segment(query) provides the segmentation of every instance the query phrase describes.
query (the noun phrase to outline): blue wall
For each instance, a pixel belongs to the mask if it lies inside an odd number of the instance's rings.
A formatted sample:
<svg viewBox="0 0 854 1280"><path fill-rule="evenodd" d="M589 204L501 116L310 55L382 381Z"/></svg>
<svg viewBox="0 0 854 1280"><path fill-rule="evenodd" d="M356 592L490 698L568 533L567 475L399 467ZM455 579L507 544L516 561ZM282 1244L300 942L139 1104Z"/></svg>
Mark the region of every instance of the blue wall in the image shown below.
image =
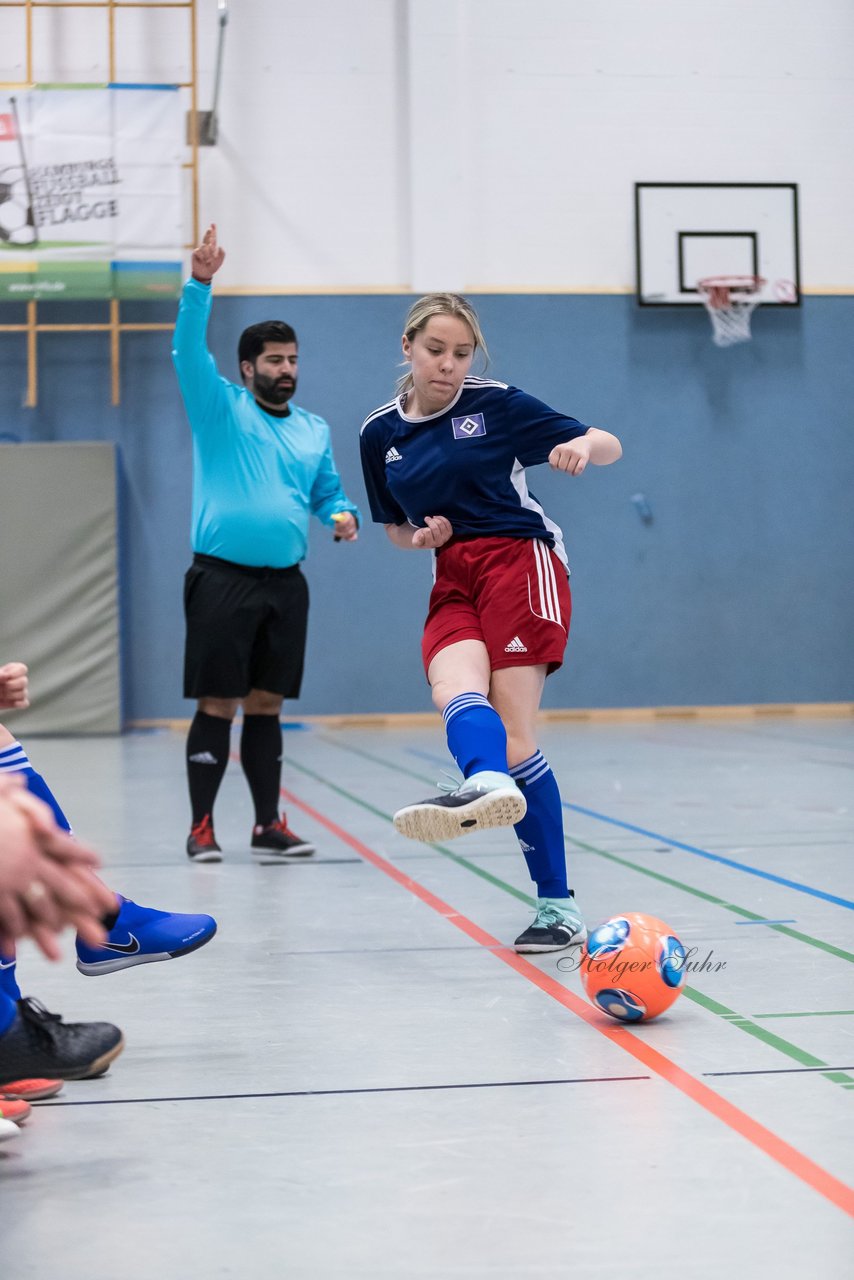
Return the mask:
<svg viewBox="0 0 854 1280"><path fill-rule="evenodd" d="M492 296L475 298L492 353L491 371L582 419L617 432L625 444L623 461L574 481L543 470L529 474L529 485L565 531L573 573L574 620L566 666L548 682L545 706L567 707L851 700L854 695L854 434L852 430L854 297L805 298L800 309L763 308L753 316L754 341L726 351L715 348L702 310L639 308L629 296ZM128 334L122 341L122 406L111 409L106 335L44 335L40 340L40 407L21 408L26 379L24 338L0 334L0 431L30 441L115 439L120 455L124 699L126 719L187 716L193 708L181 698L182 576L189 559L191 445L171 365L169 334ZM430 704L419 661L420 628L430 584L429 556L397 552L370 523L356 546L336 545L316 523L307 573L313 595L307 673L296 714L427 710ZM273 315L293 322L301 341L300 402L329 419L345 488L366 509L358 458L358 429L365 414L389 397L399 370L399 334L408 299L397 296L217 299L209 339L223 374L236 377L235 345L243 326ZM654 518L644 524L631 496L644 493ZM171 319L175 308L141 310L138 319ZM75 307L74 321L104 318L94 305L89 313ZM0 318L16 321L11 307Z"/></svg>

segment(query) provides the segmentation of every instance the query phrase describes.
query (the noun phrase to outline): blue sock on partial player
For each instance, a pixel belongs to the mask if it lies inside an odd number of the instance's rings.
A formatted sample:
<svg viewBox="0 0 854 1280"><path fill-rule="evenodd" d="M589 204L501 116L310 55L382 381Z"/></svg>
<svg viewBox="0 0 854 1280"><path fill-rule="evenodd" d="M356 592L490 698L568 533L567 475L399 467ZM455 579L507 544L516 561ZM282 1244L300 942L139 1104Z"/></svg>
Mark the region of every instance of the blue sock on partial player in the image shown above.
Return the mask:
<svg viewBox="0 0 854 1280"><path fill-rule="evenodd" d="M0 989L0 1037L6 1032L14 1021L17 1014L17 1009L16 998L12 998ZM3 1083L10 1083L8 1080Z"/></svg>
<svg viewBox="0 0 854 1280"><path fill-rule="evenodd" d="M465 779L475 772L492 771L507 773L507 736L502 720L484 695L469 692L458 695L448 703L443 712L449 749Z"/></svg>
<svg viewBox="0 0 854 1280"><path fill-rule="evenodd" d="M0 996L16 1001L21 998L21 992L17 983L16 972L16 954L14 950L8 953L0 953Z"/></svg>
<svg viewBox="0 0 854 1280"><path fill-rule="evenodd" d="M23 773L27 790L49 805L53 812L57 823L63 830L70 832L71 826L56 799L42 776L36 772L20 743L16 741L0 751L0 776L12 773Z"/></svg>
<svg viewBox="0 0 854 1280"><path fill-rule="evenodd" d="M509 773L522 786L527 805L526 815L514 827L532 879L537 884L538 897L564 899L568 897L566 862L561 798L555 776L539 749L525 761L510 768Z"/></svg>
<svg viewBox="0 0 854 1280"><path fill-rule="evenodd" d="M43 777L36 772L19 742L16 741L0 750L0 776L16 773L24 774L26 788L50 807L59 826L66 831L71 831L69 822ZM15 1001L21 998L21 991L17 983L16 970L16 952L4 953L0 952L0 995Z"/></svg>

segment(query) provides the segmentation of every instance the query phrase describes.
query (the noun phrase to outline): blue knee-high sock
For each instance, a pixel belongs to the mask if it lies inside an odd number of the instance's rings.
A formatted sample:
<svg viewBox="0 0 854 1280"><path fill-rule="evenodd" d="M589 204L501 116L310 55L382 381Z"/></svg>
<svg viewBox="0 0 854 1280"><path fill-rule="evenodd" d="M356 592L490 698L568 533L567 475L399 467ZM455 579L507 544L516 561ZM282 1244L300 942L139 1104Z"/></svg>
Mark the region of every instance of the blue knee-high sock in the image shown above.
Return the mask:
<svg viewBox="0 0 854 1280"><path fill-rule="evenodd" d="M484 695L477 693L462 693L449 702L443 712L449 749L465 779L475 772L486 771L508 772L507 757L507 736L502 720Z"/></svg>
<svg viewBox="0 0 854 1280"><path fill-rule="evenodd" d="M49 805L53 812L57 823L63 830L70 832L71 826L56 799L42 776L36 772L20 743L16 741L0 751L0 776L9 773L22 773L25 778L25 785L30 792Z"/></svg>
<svg viewBox="0 0 854 1280"><path fill-rule="evenodd" d="M14 999L0 991L0 1037L7 1031L14 1020L17 1013L17 1007Z"/></svg>
<svg viewBox="0 0 854 1280"><path fill-rule="evenodd" d="M566 862L561 798L554 774L541 752L537 751L525 761L510 768L509 773L522 785L527 805L525 817L514 827L532 879L537 885L538 896L542 898L568 898Z"/></svg>

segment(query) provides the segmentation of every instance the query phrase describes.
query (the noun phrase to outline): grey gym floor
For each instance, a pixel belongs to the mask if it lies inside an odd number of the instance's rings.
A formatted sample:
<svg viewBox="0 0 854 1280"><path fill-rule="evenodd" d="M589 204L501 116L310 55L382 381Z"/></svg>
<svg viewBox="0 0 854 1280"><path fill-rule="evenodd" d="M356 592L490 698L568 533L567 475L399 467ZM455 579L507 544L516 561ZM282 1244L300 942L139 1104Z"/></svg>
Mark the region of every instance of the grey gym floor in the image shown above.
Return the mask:
<svg viewBox="0 0 854 1280"><path fill-rule="evenodd" d="M218 937L193 956L90 980L75 972L71 937L59 966L22 947L21 986L68 1020L107 1019L123 1027L128 1047L102 1080L69 1084L54 1102L39 1105L20 1138L0 1149L0 1270L5 1280L195 1280L202 1277L401 1278L651 1277L671 1270L681 1278L851 1276L854 1271L854 1142L853 721L801 717L544 725L540 743L562 781L571 878L589 923L632 909L660 916L696 953L686 992L660 1021L629 1028L599 1016L557 956L518 959L505 947L531 918L526 868L508 832L482 833L438 848L397 837L388 819L397 805L430 794L447 758L440 728L292 727L284 733L284 802L294 828L317 843L318 855L305 865L261 867L249 859L249 796L237 763L229 767L215 816L226 862L211 868L188 865L183 849L188 819L181 733L164 729L115 739L29 740L29 753L64 803L78 833L102 849L108 883L144 905L213 913Z"/></svg>

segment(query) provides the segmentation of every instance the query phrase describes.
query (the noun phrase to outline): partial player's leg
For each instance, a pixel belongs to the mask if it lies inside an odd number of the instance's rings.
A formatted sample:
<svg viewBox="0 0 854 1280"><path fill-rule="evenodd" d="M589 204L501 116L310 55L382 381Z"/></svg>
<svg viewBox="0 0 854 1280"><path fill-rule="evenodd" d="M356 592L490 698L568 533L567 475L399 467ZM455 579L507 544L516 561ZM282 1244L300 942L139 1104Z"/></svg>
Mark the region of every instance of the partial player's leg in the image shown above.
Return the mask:
<svg viewBox="0 0 854 1280"><path fill-rule="evenodd" d="M166 912L141 906L117 893L115 910L101 921L109 934L103 946L94 947L77 938L77 968L89 977L137 965L179 957L199 948L214 937L217 925L214 919L207 915ZM0 773L21 773L28 790L51 807L58 826L65 831L71 831L69 822L45 779L35 770L22 746L4 726L0 724ZM16 980L16 957L13 952L0 955L0 988L17 1001L22 997Z"/></svg>

